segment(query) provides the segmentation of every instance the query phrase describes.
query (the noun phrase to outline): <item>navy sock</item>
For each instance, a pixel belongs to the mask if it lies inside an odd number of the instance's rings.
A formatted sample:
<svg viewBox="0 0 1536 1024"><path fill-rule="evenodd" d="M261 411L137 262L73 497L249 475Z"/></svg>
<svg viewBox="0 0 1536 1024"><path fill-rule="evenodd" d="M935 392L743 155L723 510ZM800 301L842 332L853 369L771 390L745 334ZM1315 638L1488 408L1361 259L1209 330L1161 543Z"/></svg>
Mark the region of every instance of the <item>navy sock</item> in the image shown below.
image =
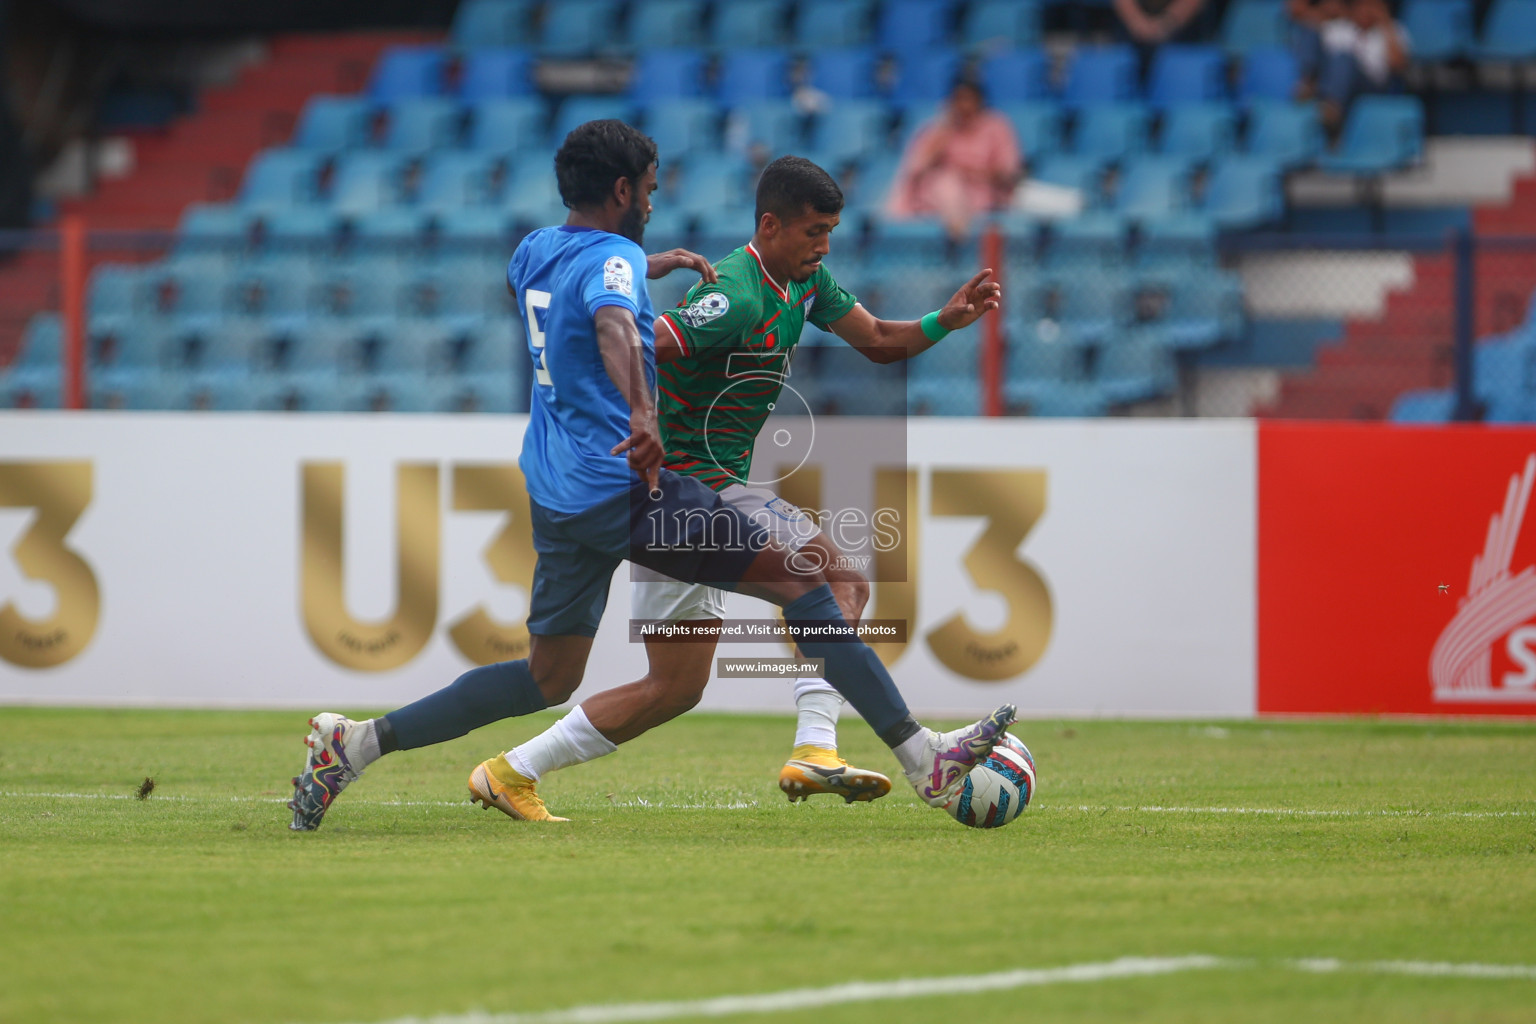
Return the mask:
<svg viewBox="0 0 1536 1024"><path fill-rule="evenodd" d="M448 686L384 717L399 749L412 749L460 737L481 726L507 718L525 715L545 708L547 704L543 694L534 681L526 659L477 667L464 673Z"/></svg>
<svg viewBox="0 0 1536 1024"><path fill-rule="evenodd" d="M918 730L906 704L884 666L870 647L845 632L836 638L820 638L814 631L819 627L841 627L844 631L848 628L829 586L824 585L782 607L786 624L796 629L813 631L796 639L799 647L807 657L823 659L827 681L845 697L883 740L893 747Z"/></svg>

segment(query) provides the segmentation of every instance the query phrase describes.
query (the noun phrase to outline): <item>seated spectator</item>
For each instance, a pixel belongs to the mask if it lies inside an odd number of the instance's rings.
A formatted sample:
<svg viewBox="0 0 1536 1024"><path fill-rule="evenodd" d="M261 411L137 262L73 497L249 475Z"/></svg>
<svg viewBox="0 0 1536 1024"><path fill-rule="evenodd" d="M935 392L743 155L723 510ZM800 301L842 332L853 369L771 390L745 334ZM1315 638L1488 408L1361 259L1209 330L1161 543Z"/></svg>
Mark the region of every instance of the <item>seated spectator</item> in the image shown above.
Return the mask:
<svg viewBox="0 0 1536 1024"><path fill-rule="evenodd" d="M1145 78L1156 48L1162 44L1179 41L1190 41L1208 35L1201 15L1207 5L1205 0L1113 0L1113 6L1125 36L1138 50L1141 74Z"/></svg>
<svg viewBox="0 0 1536 1024"><path fill-rule="evenodd" d="M1303 65L1304 88L1320 100L1320 117L1326 129L1336 134L1352 99L1359 94L1393 92L1400 86L1400 75L1408 63L1410 42L1406 32L1392 17L1385 0L1353 0L1346 6L1333 0L1315 4L1307 14L1313 19L1315 43L1302 32L1302 50L1310 59L1310 65ZM1302 0L1293 5L1293 15Z"/></svg>
<svg viewBox="0 0 1536 1024"><path fill-rule="evenodd" d="M1326 28L1345 26L1348 21L1348 10L1344 0L1287 0L1287 13L1290 19L1290 48L1296 61L1301 88L1302 98L1310 98L1315 91L1317 75L1322 63L1323 53L1322 38Z"/></svg>
<svg viewBox="0 0 1536 1024"><path fill-rule="evenodd" d="M964 236L977 215L1007 208L1021 175L1022 155L1013 127L1005 116L987 109L981 86L966 78L953 87L944 108L915 134L902 157L887 205L888 212L896 218L940 217L954 240Z"/></svg>

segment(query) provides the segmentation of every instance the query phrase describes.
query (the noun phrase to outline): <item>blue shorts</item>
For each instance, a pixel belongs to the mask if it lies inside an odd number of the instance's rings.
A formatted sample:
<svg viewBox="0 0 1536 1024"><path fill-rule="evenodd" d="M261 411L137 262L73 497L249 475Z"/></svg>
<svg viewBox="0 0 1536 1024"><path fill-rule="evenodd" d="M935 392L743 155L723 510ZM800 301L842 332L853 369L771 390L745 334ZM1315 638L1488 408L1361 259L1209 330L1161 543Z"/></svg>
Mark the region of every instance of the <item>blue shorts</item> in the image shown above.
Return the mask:
<svg viewBox="0 0 1536 1024"><path fill-rule="evenodd" d="M660 472L661 497L653 500L639 479L628 491L575 514L551 511L530 500L533 541L537 554L527 626L531 634L594 636L605 608L614 570L626 559L677 580L733 590L755 557L768 543L768 532L696 479L664 469Z"/></svg>

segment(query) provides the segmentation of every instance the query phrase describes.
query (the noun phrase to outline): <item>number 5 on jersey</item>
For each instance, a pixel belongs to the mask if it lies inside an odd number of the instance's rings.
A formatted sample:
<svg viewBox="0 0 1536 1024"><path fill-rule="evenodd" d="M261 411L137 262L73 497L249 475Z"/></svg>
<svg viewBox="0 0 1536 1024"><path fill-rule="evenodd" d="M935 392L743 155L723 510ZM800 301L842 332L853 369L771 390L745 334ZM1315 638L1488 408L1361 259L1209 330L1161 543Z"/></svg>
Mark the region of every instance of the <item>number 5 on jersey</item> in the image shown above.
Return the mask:
<svg viewBox="0 0 1536 1024"><path fill-rule="evenodd" d="M545 364L545 333L539 319L539 313L548 309L551 298L551 292L535 289L526 289L525 294L525 307L536 381L539 385L552 386L552 378Z"/></svg>

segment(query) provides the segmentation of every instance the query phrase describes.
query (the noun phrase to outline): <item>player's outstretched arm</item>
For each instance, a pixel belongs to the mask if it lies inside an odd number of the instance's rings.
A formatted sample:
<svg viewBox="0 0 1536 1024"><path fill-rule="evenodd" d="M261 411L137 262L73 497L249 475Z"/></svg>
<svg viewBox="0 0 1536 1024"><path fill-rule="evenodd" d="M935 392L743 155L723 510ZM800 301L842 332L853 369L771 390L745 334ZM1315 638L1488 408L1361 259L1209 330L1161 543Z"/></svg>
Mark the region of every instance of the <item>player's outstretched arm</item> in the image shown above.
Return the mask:
<svg viewBox="0 0 1536 1024"><path fill-rule="evenodd" d="M715 269L705 257L685 249L677 248L660 253L647 255L647 279L656 279L664 277L676 269L689 268L698 272L705 283L712 284L718 282L718 275Z"/></svg>
<svg viewBox="0 0 1536 1024"><path fill-rule="evenodd" d="M888 321L878 319L861 305L857 305L847 314L831 324L831 330L874 362L888 363L910 358L926 350L950 332L968 326L1000 306L1001 288L997 282L989 280L992 270L988 268L981 271L960 288L940 310L916 321Z"/></svg>
<svg viewBox="0 0 1536 1024"><path fill-rule="evenodd" d="M630 436L612 449L611 454L627 453L628 465L643 477L652 491L657 489L659 472L664 456L655 409L647 377L643 344L633 314L623 306L609 305L599 308L594 317L595 332L605 370L630 408Z"/></svg>

